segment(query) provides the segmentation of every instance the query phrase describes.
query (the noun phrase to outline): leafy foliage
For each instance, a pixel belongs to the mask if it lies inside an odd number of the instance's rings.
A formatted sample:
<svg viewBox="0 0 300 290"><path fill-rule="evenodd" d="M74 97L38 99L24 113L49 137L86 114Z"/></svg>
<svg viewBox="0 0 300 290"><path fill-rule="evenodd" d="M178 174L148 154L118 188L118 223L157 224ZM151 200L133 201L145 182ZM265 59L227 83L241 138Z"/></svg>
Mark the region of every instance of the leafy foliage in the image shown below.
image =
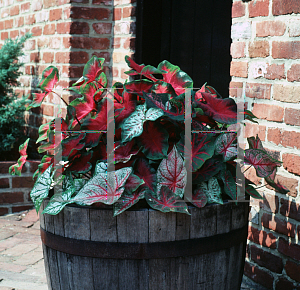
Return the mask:
<svg viewBox="0 0 300 290"><path fill-rule="evenodd" d="M18 60L23 54L22 50L24 43L31 35L27 34L24 36L14 40L10 39L6 39L0 51L0 160L17 160L18 146L21 144L27 139L24 133L24 127L25 123L24 114L26 110L26 104L30 101L24 96L18 98L17 94L12 89L19 84L17 79L21 74L20 69L24 64Z"/></svg>
<svg viewBox="0 0 300 290"><path fill-rule="evenodd" d="M130 57L125 58L131 70L126 73L140 78L131 82L115 83L113 93L106 89L107 80L103 70L104 59L94 57L84 66L83 76L69 89L81 95L67 106L67 116L61 119L62 140L60 145L55 143L55 124L54 120L40 127L38 141L43 141L39 148L39 152L46 152L35 174L38 178L31 195L37 210L53 185L62 184L61 191L49 195L51 199L43 213L58 214L69 202L84 205L100 204L113 205L114 215L118 215L134 205L145 202L152 208L165 212L177 212L189 214L188 206L182 198L187 197L189 202L199 208L211 203L223 204L226 199L237 200L236 170L241 170L236 160L238 150L237 133L227 128L235 126L237 115L237 106L232 98L223 99L214 88L206 85L196 92L192 91L193 82L190 77L177 66L165 61L155 67L136 64ZM286 193L287 189L275 182L276 168L281 164L267 153L258 137L248 138L249 148L245 152L245 161L256 169L258 177L265 177L266 182L282 193ZM31 103L31 107L40 106L44 97L54 89L59 78L57 69L51 66L44 70L40 84L42 91ZM192 136L185 136L185 89L191 90ZM25 147L20 147L21 158L18 164L11 168L12 173L19 173L26 156ZM246 193L256 198L262 198L255 187L246 178ZM185 196L188 176L192 176L192 195ZM62 156L61 168L54 164L54 150ZM107 136L114 120L114 147ZM253 121L254 116L250 111L245 111L246 120ZM187 152L189 142L192 152ZM112 165L108 160L114 160Z"/></svg>

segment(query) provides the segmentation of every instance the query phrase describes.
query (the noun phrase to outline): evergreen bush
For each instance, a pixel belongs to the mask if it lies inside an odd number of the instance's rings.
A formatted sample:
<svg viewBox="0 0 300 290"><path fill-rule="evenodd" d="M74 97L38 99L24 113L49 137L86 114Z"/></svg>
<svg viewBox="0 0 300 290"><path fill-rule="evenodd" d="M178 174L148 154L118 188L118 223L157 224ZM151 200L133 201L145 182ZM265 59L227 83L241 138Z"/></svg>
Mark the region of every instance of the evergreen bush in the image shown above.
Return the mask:
<svg viewBox="0 0 300 290"><path fill-rule="evenodd" d="M18 148L27 138L24 132L25 119L24 114L28 100L27 96L18 97L13 88L19 85L17 79L21 74L20 69L25 63L20 62L19 58L24 55L23 50L24 43L31 35L27 34L14 40L10 39L6 39L0 51L0 160L16 160L18 157Z"/></svg>

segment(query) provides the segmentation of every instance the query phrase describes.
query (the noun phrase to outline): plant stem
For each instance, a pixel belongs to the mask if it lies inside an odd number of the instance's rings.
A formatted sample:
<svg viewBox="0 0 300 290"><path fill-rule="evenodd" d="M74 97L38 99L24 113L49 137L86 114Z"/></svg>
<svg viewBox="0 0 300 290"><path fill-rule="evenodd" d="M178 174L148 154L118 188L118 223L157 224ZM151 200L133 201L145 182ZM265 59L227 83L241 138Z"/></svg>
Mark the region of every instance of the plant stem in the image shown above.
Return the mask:
<svg viewBox="0 0 300 290"><path fill-rule="evenodd" d="M52 91L52 93L56 94L65 104L67 107L68 105L68 104L61 96L56 93L57 92ZM75 114L75 118L79 125L81 126L81 124L76 115Z"/></svg>

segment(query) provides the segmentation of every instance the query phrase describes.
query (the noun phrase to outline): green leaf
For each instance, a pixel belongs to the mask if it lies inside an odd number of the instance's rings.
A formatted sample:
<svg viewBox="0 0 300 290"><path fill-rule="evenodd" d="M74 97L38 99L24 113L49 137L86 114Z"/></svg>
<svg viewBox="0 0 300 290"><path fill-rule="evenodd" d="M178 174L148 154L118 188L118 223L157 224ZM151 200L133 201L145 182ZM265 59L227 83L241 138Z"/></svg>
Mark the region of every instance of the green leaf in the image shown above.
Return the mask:
<svg viewBox="0 0 300 290"><path fill-rule="evenodd" d="M250 185L246 185L245 190L247 194L256 199L264 199L255 188Z"/></svg>
<svg viewBox="0 0 300 290"><path fill-rule="evenodd" d="M224 190L227 195L233 200L236 200L237 198L237 190L235 181L232 175L229 170L227 170L223 172L221 170L220 175L220 176L224 184Z"/></svg>
<svg viewBox="0 0 300 290"><path fill-rule="evenodd" d="M258 119L257 118L251 111L247 110L246 109L244 113L245 115L245 119L258 124L258 122L252 119L256 118L254 119Z"/></svg>
<svg viewBox="0 0 300 290"><path fill-rule="evenodd" d="M40 206L44 198L46 198L48 195L51 184L52 183L51 174L52 165L50 165L45 171L45 172L40 175L37 180L30 194L31 199L33 202L35 206L35 208L37 212L38 213Z"/></svg>

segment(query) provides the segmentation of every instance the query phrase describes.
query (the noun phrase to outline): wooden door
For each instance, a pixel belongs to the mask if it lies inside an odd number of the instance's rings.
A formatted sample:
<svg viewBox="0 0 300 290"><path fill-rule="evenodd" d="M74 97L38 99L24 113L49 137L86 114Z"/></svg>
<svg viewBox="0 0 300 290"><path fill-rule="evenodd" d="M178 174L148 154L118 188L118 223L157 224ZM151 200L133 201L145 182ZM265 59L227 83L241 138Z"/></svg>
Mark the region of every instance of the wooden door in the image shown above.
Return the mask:
<svg viewBox="0 0 300 290"><path fill-rule="evenodd" d="M177 0L137 0L137 28L136 51L136 59L138 63L150 64L156 66L165 59L178 66L190 75L194 81L194 87L200 87L206 82L213 87L224 97L228 97L228 90L230 79L230 66L231 58L230 54L231 36L231 12L232 0L187 0L183 1Z"/></svg>

